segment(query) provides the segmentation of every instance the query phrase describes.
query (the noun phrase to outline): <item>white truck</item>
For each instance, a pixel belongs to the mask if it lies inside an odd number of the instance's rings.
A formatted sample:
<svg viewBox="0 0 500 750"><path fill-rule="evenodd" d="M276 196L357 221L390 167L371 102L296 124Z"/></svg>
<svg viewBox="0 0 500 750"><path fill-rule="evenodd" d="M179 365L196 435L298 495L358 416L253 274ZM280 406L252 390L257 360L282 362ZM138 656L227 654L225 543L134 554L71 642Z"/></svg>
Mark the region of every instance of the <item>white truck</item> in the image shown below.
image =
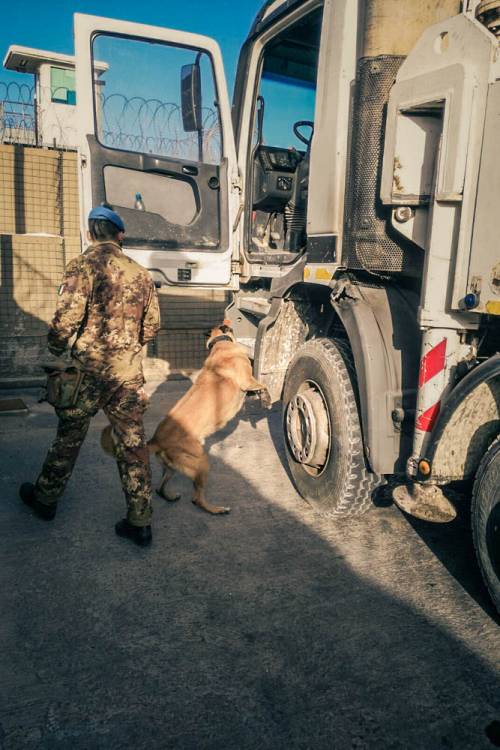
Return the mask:
<svg viewBox="0 0 500 750"><path fill-rule="evenodd" d="M396 503L406 511L430 521L450 521L456 510L441 489L455 482L469 482L472 488L472 527L480 568L495 604L500 611L500 257L496 216L500 194L500 63L499 56L500 0L269 0L259 13L241 51L231 112L219 46L210 38L174 30L84 15L74 16L81 187L82 223L91 206L107 200L121 212L127 227L125 251L149 269L158 285L232 290L233 301L228 312L238 337L253 356L255 375L283 405L283 433L290 470L300 495L330 516L353 516L369 509L375 489L390 477Z"/></svg>

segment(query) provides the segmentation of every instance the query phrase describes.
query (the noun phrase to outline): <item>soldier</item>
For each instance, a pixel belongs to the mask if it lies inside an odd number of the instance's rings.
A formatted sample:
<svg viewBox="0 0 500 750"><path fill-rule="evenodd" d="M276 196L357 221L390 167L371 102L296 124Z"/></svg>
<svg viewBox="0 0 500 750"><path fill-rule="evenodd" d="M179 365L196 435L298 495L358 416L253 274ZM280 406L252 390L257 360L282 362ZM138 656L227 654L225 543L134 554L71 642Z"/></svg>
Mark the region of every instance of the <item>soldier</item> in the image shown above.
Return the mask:
<svg viewBox="0 0 500 750"><path fill-rule="evenodd" d="M42 519L51 520L55 517L58 501L70 477L92 417L102 408L112 425L118 469L127 505L127 517L116 523L115 532L144 547L152 542L151 521L152 510L151 471L143 424L143 414L147 404L147 397L143 389L142 346L154 338L159 328L159 308L155 286L147 271L123 254L121 246L125 230L121 217L105 204L92 210L89 215L89 238L92 243L86 251L68 264L59 293L57 308L48 333L48 349L58 357L65 351L71 338L76 335L71 351L72 363L84 373L78 391L74 395L73 406L55 406L59 420L57 433L36 483L24 483L20 489L21 499Z"/></svg>

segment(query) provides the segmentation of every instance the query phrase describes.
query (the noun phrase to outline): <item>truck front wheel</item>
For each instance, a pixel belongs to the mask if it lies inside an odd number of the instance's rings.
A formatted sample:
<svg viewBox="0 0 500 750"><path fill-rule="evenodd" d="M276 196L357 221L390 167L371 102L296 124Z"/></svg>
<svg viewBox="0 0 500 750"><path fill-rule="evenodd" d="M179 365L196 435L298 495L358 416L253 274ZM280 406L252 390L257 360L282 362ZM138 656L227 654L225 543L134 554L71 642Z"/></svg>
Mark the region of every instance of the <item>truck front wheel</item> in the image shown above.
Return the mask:
<svg viewBox="0 0 500 750"><path fill-rule="evenodd" d="M349 346L343 341L320 338L306 343L291 360L285 380L283 400L283 425L287 460L296 487L303 498L325 514L335 516L350 516L362 514L371 507L373 491L380 482L380 478L368 470L365 459L357 402L357 384Z"/></svg>
<svg viewBox="0 0 500 750"><path fill-rule="evenodd" d="M482 574L496 608L500 614L500 439L497 439L491 446L481 461L477 472L473 490L471 511L472 515L472 529L475 548Z"/></svg>

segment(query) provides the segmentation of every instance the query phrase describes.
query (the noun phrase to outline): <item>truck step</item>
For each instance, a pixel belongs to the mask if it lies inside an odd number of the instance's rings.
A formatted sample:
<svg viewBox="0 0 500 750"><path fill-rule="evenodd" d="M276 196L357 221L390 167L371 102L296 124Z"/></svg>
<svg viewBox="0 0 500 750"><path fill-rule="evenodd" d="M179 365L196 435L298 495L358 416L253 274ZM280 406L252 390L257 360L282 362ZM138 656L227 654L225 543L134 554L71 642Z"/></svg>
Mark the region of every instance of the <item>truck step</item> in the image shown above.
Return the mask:
<svg viewBox="0 0 500 750"><path fill-rule="evenodd" d="M258 317L263 318L267 315L271 307L270 303L266 298L250 296L246 297L243 296L238 298L237 303L239 309L244 312L248 312Z"/></svg>

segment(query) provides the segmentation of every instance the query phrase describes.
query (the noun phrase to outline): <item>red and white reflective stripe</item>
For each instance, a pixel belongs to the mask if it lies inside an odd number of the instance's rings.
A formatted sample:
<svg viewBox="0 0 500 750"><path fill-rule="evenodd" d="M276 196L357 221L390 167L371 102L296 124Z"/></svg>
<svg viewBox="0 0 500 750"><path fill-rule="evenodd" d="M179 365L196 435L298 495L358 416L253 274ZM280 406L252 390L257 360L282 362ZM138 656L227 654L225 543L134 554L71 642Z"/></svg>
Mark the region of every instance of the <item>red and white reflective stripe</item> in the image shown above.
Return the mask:
<svg viewBox="0 0 500 750"><path fill-rule="evenodd" d="M447 338L443 339L429 349L421 359L419 375L417 406L416 430L423 432L431 432L439 412L442 394L446 385L445 378Z"/></svg>
<svg viewBox="0 0 500 750"><path fill-rule="evenodd" d="M424 432L428 432L432 431L434 425L440 409L440 400L422 413L419 413L416 424L416 429Z"/></svg>
<svg viewBox="0 0 500 750"><path fill-rule="evenodd" d="M412 477L416 475L419 460L425 456L429 442L432 438L431 433L436 423L440 411L442 400L446 398L452 385L450 379L454 372L454 367L459 360L470 355L471 349L469 344L461 343L459 331L455 329L434 328L423 331L422 338L422 355L419 372L415 428L413 439L413 451L407 463L407 474Z"/></svg>
<svg viewBox="0 0 500 750"><path fill-rule="evenodd" d="M429 381L437 374L445 368L446 358L446 349L447 341L445 337L429 351L425 355L422 359L420 364L419 379L419 388Z"/></svg>

